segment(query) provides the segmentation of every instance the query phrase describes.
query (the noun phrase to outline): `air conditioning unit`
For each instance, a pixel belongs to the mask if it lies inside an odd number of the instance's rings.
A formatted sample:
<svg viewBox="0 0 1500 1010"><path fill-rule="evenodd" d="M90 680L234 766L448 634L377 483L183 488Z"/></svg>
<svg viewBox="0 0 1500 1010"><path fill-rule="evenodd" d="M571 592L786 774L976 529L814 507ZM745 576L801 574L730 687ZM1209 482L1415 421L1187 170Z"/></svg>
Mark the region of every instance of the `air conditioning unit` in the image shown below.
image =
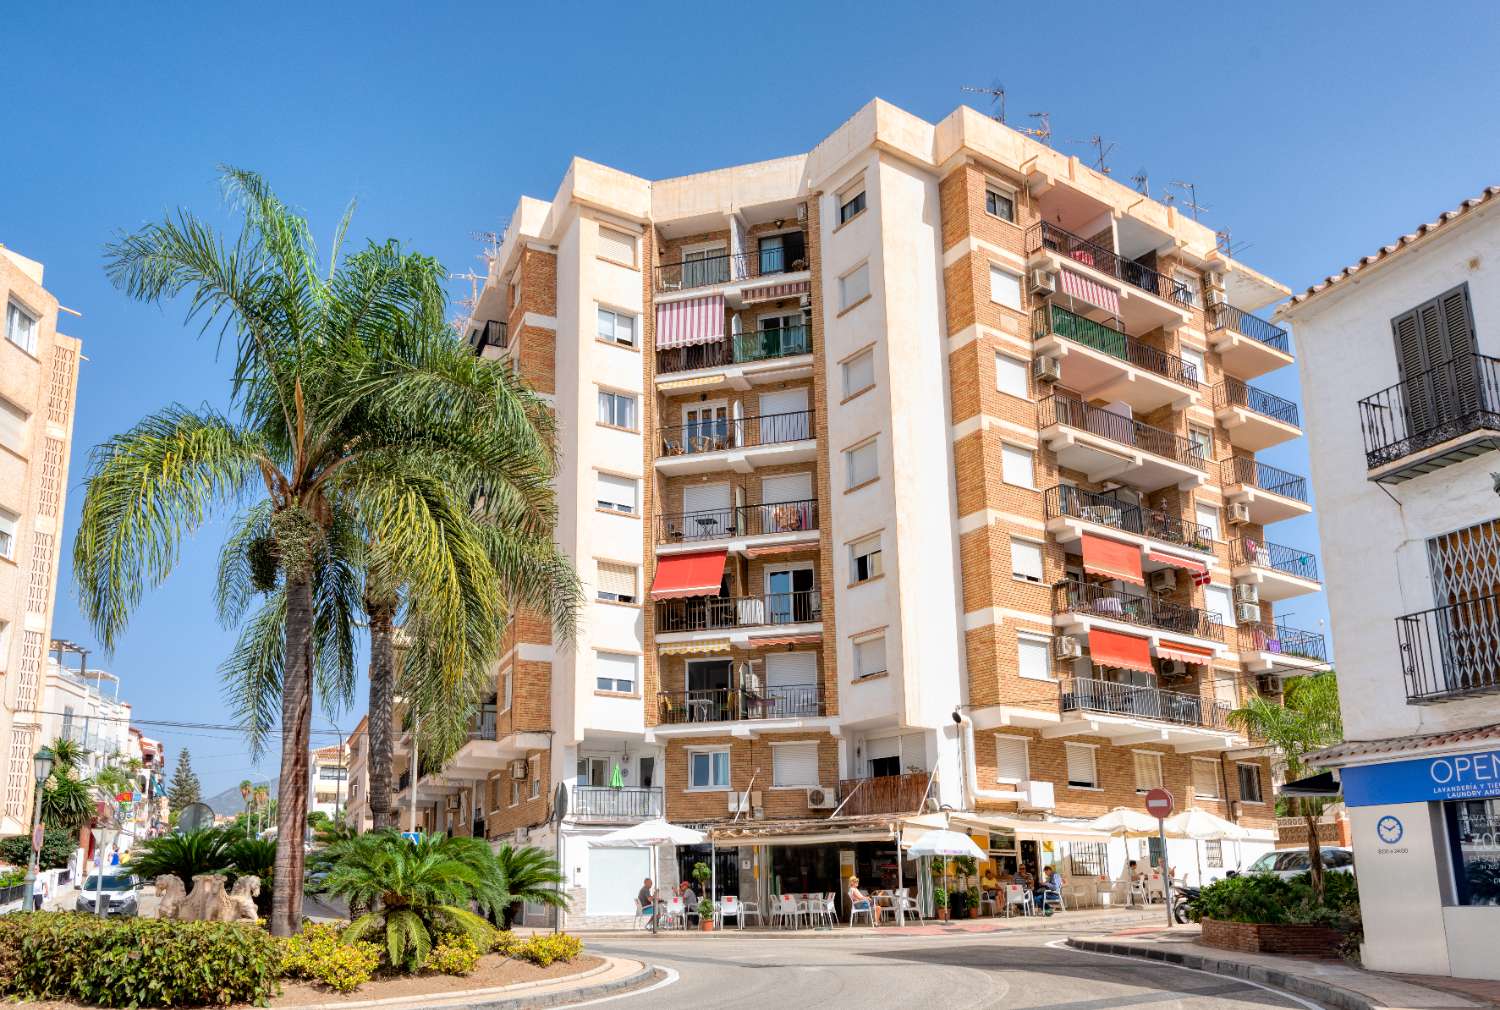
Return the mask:
<svg viewBox="0 0 1500 1010"><path fill-rule="evenodd" d="M1173 568L1166 568L1150 573L1150 586L1153 591L1174 591L1177 587L1177 571Z"/></svg>
<svg viewBox="0 0 1500 1010"><path fill-rule="evenodd" d="M737 792L731 790L727 795L727 807L729 812L733 814L741 813L750 814L752 809L755 805L760 792Z"/></svg>
<svg viewBox="0 0 1500 1010"><path fill-rule="evenodd" d="M1238 603L1235 609L1236 621L1240 623L1259 623L1261 616L1258 604L1245 603Z"/></svg>
<svg viewBox="0 0 1500 1010"><path fill-rule="evenodd" d="M822 787L813 787L806 790L807 806L812 809L835 809L838 805L837 796L833 790Z"/></svg>
<svg viewBox="0 0 1500 1010"><path fill-rule="evenodd" d="M1256 680L1256 687L1258 692L1265 695L1280 695L1283 691L1282 677L1276 674L1258 674Z"/></svg>
<svg viewBox="0 0 1500 1010"><path fill-rule="evenodd" d="M1187 664L1180 660L1163 660L1160 666L1160 676L1167 678L1178 678L1190 676Z"/></svg>
<svg viewBox="0 0 1500 1010"><path fill-rule="evenodd" d="M1258 586L1250 583L1240 583L1233 586L1233 597L1235 602L1241 604L1259 604L1260 600Z"/></svg>
<svg viewBox="0 0 1500 1010"><path fill-rule="evenodd" d="M1024 810L1050 810L1055 808L1054 784L1050 781L1031 780L1020 783L1018 790L1024 795L1018 802L1018 806Z"/></svg>
<svg viewBox="0 0 1500 1010"><path fill-rule="evenodd" d="M1248 504L1241 502L1231 502L1228 507L1228 521L1232 524L1239 525L1248 524L1251 520L1249 508Z"/></svg>
<svg viewBox="0 0 1500 1010"><path fill-rule="evenodd" d="M526 780L529 776L528 762L524 759L515 759L509 762L510 778L518 780Z"/></svg>
<svg viewBox="0 0 1500 1010"><path fill-rule="evenodd" d="M1060 636L1054 640L1054 657L1061 659L1074 659L1081 658L1083 654L1082 642L1075 636Z"/></svg>
<svg viewBox="0 0 1500 1010"><path fill-rule="evenodd" d="M1044 355L1033 359L1033 378L1042 383L1057 383L1061 380L1060 365L1060 360L1054 356Z"/></svg>
<svg viewBox="0 0 1500 1010"><path fill-rule="evenodd" d="M1044 269L1034 268L1028 274L1028 284L1030 293L1034 295L1048 294L1056 291L1056 279L1052 273Z"/></svg>

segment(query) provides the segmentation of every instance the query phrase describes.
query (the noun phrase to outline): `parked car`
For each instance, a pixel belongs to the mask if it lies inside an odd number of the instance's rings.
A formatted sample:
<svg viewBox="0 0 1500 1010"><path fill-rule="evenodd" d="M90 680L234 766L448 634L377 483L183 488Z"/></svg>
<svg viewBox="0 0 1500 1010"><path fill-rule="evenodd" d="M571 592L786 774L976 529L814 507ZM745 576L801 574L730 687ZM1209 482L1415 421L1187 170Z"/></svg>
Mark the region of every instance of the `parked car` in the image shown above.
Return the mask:
<svg viewBox="0 0 1500 1010"><path fill-rule="evenodd" d="M91 874L82 881L75 905L76 911L96 914L95 898L102 898L106 915L132 917L139 914L140 887L138 879L128 874L105 874L102 880L102 897L100 893L100 877Z"/></svg>
<svg viewBox="0 0 1500 1010"><path fill-rule="evenodd" d="M1308 850L1304 847L1290 849L1279 849L1266 853L1249 866L1245 873L1271 872L1284 879L1292 878L1308 871L1310 866ZM1324 846L1321 851L1323 864L1326 871L1333 872L1354 873L1354 858L1352 849L1342 847Z"/></svg>

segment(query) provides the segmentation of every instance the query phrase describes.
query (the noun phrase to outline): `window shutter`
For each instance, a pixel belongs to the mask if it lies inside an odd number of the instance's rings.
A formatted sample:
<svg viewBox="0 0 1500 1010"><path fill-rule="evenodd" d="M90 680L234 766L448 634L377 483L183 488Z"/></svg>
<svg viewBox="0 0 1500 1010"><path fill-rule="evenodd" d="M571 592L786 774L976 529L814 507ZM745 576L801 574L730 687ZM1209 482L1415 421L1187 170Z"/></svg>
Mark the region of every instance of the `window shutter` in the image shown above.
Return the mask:
<svg viewBox="0 0 1500 1010"><path fill-rule="evenodd" d="M1157 754L1141 752L1133 753L1136 785L1138 790L1158 788L1162 787L1161 758Z"/></svg>
<svg viewBox="0 0 1500 1010"><path fill-rule="evenodd" d="M1022 738L1006 736L996 736L996 756L997 780L1007 782L1021 782L1029 779L1029 758L1027 741Z"/></svg>
<svg viewBox="0 0 1500 1010"><path fill-rule="evenodd" d="M596 656L596 676L634 685L636 679L637 661L634 655L599 652Z"/></svg>
<svg viewBox="0 0 1500 1010"><path fill-rule="evenodd" d="M817 743L783 745L773 746L773 784L778 787L793 787L814 786L818 785Z"/></svg>
<svg viewBox="0 0 1500 1010"><path fill-rule="evenodd" d="M632 478L627 478L609 474L599 473L597 477L597 500L619 507L624 511L634 513L636 509L636 481Z"/></svg>
<svg viewBox="0 0 1500 1010"><path fill-rule="evenodd" d="M0 400L0 443L20 452L24 451L26 426L28 415L4 400Z"/></svg>
<svg viewBox="0 0 1500 1010"><path fill-rule="evenodd" d="M1200 760L1194 760L1192 770L1194 791L1195 797L1206 798L1218 798L1220 794L1216 763Z"/></svg>
<svg viewBox="0 0 1500 1010"><path fill-rule="evenodd" d="M1071 785L1096 786L1094 752L1091 747L1074 744L1066 744L1066 755L1068 780Z"/></svg>
<svg viewBox="0 0 1500 1010"><path fill-rule="evenodd" d="M1043 577L1043 567L1042 550L1040 545L1027 541L1011 538L1011 548L1013 575L1036 582L1041 582Z"/></svg>
<svg viewBox="0 0 1500 1010"><path fill-rule="evenodd" d="M636 242L634 236L617 230L601 226L599 230L599 241L598 254L604 258L631 266L635 265Z"/></svg>
<svg viewBox="0 0 1500 1010"><path fill-rule="evenodd" d="M636 597L636 569L632 566L602 561L597 563L597 587L599 591L611 593L617 596Z"/></svg>
<svg viewBox="0 0 1500 1010"><path fill-rule="evenodd" d="M1475 355L1477 350L1474 333L1470 322L1470 309L1466 288L1460 286L1439 297L1444 335L1445 360L1451 361L1451 381L1456 413L1465 413L1476 408L1480 403Z"/></svg>

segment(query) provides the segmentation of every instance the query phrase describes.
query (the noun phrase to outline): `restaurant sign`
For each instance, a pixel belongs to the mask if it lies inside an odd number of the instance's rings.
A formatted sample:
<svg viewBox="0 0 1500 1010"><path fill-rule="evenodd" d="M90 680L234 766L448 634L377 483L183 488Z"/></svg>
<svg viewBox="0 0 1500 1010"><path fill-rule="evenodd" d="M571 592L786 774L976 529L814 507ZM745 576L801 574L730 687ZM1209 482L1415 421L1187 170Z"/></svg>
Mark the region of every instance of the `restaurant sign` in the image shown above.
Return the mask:
<svg viewBox="0 0 1500 1010"><path fill-rule="evenodd" d="M1366 806L1401 803L1477 799L1500 797L1500 750L1408 760L1381 764L1349 766L1340 770L1344 802L1350 806Z"/></svg>

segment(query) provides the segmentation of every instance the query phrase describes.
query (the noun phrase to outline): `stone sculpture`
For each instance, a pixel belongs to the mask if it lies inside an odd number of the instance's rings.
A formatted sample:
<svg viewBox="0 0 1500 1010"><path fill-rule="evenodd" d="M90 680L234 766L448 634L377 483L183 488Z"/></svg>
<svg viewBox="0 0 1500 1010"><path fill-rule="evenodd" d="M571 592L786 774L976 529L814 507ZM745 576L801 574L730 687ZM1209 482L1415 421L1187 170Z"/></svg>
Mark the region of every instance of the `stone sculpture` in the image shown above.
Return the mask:
<svg viewBox="0 0 1500 1010"><path fill-rule="evenodd" d="M225 893L226 876L219 874L199 874L194 876L192 889L189 893L176 875L162 875L154 881L157 894L163 897L157 917L189 921L234 922L243 921L254 922L259 918L254 899L259 894L261 886L259 878L254 875L240 876L231 892Z"/></svg>

